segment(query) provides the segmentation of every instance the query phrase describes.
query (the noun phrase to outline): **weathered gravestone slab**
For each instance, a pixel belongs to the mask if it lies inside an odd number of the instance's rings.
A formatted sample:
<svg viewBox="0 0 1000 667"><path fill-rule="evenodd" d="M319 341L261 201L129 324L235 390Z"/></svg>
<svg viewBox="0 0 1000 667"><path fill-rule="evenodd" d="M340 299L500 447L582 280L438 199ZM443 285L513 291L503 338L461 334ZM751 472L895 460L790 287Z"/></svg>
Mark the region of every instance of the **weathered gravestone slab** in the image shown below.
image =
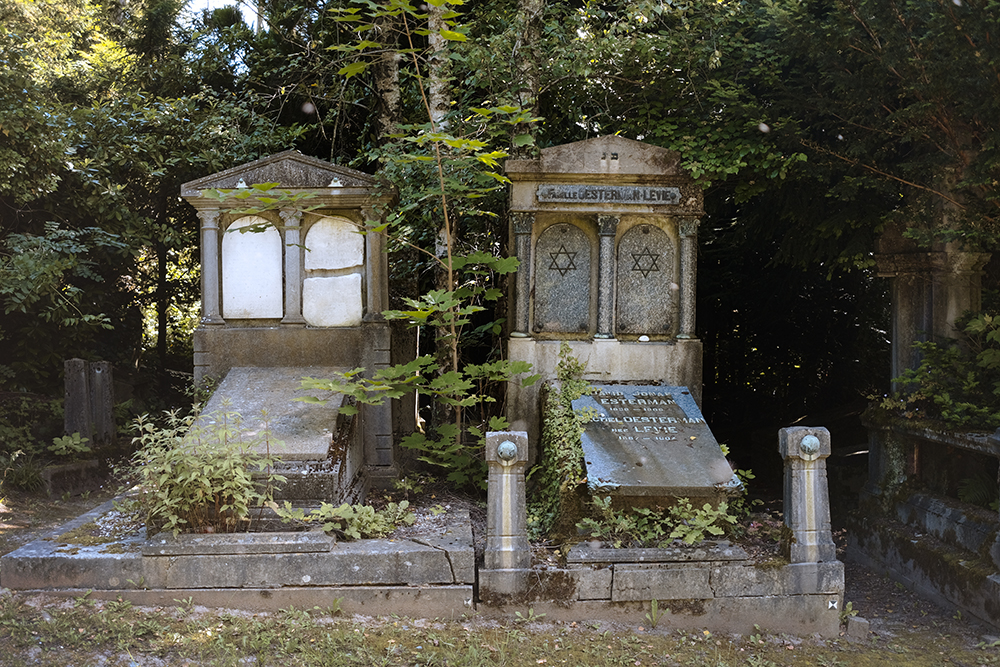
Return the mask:
<svg viewBox="0 0 1000 667"><path fill-rule="evenodd" d="M302 377L330 377L333 373L346 369L321 367L283 367L273 368L239 367L230 370L205 407L193 431L195 437L209 435L222 426L223 414L237 414L243 419L239 427L243 441L262 441L264 430L269 432L268 443L260 442L253 449L261 454L268 453L287 461L303 460L308 461L325 459L329 453L343 396L338 394L331 396L325 405L294 400L318 393L301 389Z"/></svg>
<svg viewBox="0 0 1000 667"><path fill-rule="evenodd" d="M591 243L584 232L574 225L565 222L548 227L540 236L536 247L535 284L535 308L534 315L536 332L587 333L590 323L590 313Z"/></svg>
<svg viewBox="0 0 1000 667"><path fill-rule="evenodd" d="M667 234L656 226L646 224L632 228L623 235L618 247L617 276L617 325L616 330L618 334L632 334L669 335L672 331L676 306L676 289L673 245Z"/></svg>
<svg viewBox="0 0 1000 667"><path fill-rule="evenodd" d="M592 408L595 417L586 426L582 440L588 482L592 489L606 491L616 505L628 507L630 503L645 505L658 504L667 505L682 497L701 502L718 500L739 488L739 483L687 387L673 386L593 385L600 392L573 401L574 410Z"/></svg>

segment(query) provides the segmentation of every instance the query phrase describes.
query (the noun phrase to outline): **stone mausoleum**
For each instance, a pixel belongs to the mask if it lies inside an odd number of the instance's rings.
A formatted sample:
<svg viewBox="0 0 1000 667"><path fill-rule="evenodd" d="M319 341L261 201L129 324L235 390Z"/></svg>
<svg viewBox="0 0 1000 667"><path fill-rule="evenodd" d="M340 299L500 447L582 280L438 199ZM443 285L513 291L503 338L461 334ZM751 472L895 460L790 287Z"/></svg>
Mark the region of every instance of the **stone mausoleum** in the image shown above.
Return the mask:
<svg viewBox="0 0 1000 667"><path fill-rule="evenodd" d="M595 383L624 383L688 387L698 405L701 401L703 347L695 332L697 230L703 211L702 191L680 167L680 156L675 152L616 136L606 136L541 150L539 159L508 161L505 172L511 180L510 217L511 246L521 262L513 292L513 324L509 342L509 358L530 362L543 379L554 379L560 344L566 341L577 358L586 363L585 379ZM508 397L508 416L514 430L527 430L530 443L537 443L540 419L539 384L524 388L512 383Z"/></svg>
<svg viewBox="0 0 1000 667"><path fill-rule="evenodd" d="M277 452L285 460L299 460L317 465L335 455L339 459L341 487L360 489L351 495L363 495L367 483L360 476L393 478L397 471L393 447L394 429L405 428L398 403L363 407L341 443L334 442L342 396L331 396L324 407L291 401L303 395L298 383L303 376L323 377L332 372L364 367L371 373L392 363L391 329L380 313L388 307L387 261L382 234L363 234L366 221L382 219L382 210L395 200L394 190L382 188L373 176L303 155L293 149L183 184L181 195L196 208L201 221L202 319L194 334L194 366L196 383L208 377L222 382L216 394L228 398L246 419L266 408L272 415L268 426L284 444ZM287 197L306 194L305 198L277 208L263 206L256 197L238 197L262 184L271 184ZM210 197L209 190L233 190L227 198Z"/></svg>

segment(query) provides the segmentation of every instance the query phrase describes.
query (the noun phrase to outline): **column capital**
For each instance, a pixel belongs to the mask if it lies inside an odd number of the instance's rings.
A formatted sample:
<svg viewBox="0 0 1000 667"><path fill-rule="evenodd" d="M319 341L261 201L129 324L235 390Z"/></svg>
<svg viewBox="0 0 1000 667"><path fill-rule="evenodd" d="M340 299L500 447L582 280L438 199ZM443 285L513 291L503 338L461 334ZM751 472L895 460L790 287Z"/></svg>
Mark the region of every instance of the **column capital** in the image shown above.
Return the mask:
<svg viewBox="0 0 1000 667"><path fill-rule="evenodd" d="M284 226L299 226L304 213L299 209L281 208L278 212Z"/></svg>
<svg viewBox="0 0 1000 667"><path fill-rule="evenodd" d="M684 217L679 220L678 230L681 237L692 237L697 235L700 224L700 219L695 217Z"/></svg>
<svg viewBox="0 0 1000 667"><path fill-rule="evenodd" d="M197 212L202 228L217 228L221 215L221 209L217 208L210 209L199 209Z"/></svg>
<svg viewBox="0 0 1000 667"><path fill-rule="evenodd" d="M532 212L519 212L510 212L510 219L512 228L515 235L531 234L536 215Z"/></svg>
<svg viewBox="0 0 1000 667"><path fill-rule="evenodd" d="M598 215L597 218L599 233L602 236L614 236L617 231L617 227L620 221L620 216L616 215Z"/></svg>

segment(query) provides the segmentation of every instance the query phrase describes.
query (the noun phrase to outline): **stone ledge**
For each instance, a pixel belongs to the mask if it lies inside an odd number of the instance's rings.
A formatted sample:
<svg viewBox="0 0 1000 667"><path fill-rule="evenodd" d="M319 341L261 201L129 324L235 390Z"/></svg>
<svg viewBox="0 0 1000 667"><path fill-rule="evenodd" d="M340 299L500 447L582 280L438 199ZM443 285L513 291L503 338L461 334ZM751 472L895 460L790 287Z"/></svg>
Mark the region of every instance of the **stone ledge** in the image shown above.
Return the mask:
<svg viewBox="0 0 1000 667"><path fill-rule="evenodd" d="M758 567L743 565L718 565L712 568L710 578L710 586L715 598L730 597L823 594L837 595L844 591L844 570L843 563L835 561L827 563L803 563L786 565L778 567Z"/></svg>
<svg viewBox="0 0 1000 667"><path fill-rule="evenodd" d="M106 544L88 546L56 542L53 538L98 519L114 507L110 501L0 559L0 585L17 590L31 589L90 588L101 590L129 588L193 589L367 586L414 586L471 584L475 582L475 560L468 512L459 512L428 533L412 539L370 540L337 543L321 533L183 535L178 539L160 537L154 545L138 534Z"/></svg>
<svg viewBox="0 0 1000 667"><path fill-rule="evenodd" d="M756 632L785 633L802 636L815 634L829 638L837 637L840 630L840 609L842 605L842 594L832 595L819 595L742 597L678 600L670 602L660 601L658 606L662 615L658 622L660 628L736 633L746 635ZM534 601L530 605L531 613L537 618L544 614L543 622L601 620L624 623L633 628L640 626L649 628L650 622L646 615L650 612L650 601L611 602L607 600L577 601L569 605L557 602ZM520 603L491 607L480 605L476 611L485 618L508 619L516 612L527 615L529 605Z"/></svg>
<svg viewBox="0 0 1000 667"><path fill-rule="evenodd" d="M585 543L576 545L571 548L567 556L567 563L642 563L708 561L723 561L748 560L749 556L742 548L725 541L707 542L691 547L674 547L633 549L592 548Z"/></svg>
<svg viewBox="0 0 1000 667"><path fill-rule="evenodd" d="M33 589L25 592L72 598L86 597L90 599L113 600L125 600L135 605L154 606L177 606L182 599L185 605L264 612L275 612L293 607L297 609L311 609L315 607L326 610L337 604L342 613L375 616L397 615L418 618L432 618L455 619L473 611L473 586L453 586L423 587L296 587L280 588L139 590L133 589L115 589L95 590L79 588L53 590Z"/></svg>
<svg viewBox="0 0 1000 667"><path fill-rule="evenodd" d="M272 533L184 534L175 536L171 533L160 533L144 544L141 553L148 557L198 555L226 555L329 552L336 541L333 537L321 532L276 532Z"/></svg>
<svg viewBox="0 0 1000 667"><path fill-rule="evenodd" d="M689 599L713 597L710 585L711 568L704 566L681 566L652 567L633 564L620 564L615 566L613 575L611 601L616 602L628 601Z"/></svg>
<svg viewBox="0 0 1000 667"><path fill-rule="evenodd" d="M987 557L943 542L932 535L916 533L911 527L896 521L867 517L861 519L854 517L849 527L848 556L874 571L886 571L890 577L930 600L945 607L956 607L994 628L1000 628L1000 574L995 563Z"/></svg>

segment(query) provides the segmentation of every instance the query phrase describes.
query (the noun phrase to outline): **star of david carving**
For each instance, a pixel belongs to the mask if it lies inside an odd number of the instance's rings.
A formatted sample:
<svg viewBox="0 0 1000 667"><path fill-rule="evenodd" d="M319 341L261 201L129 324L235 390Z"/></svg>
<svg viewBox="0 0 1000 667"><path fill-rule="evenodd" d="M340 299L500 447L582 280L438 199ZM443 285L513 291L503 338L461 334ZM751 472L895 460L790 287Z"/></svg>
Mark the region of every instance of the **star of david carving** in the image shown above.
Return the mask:
<svg viewBox="0 0 1000 667"><path fill-rule="evenodd" d="M564 245L561 245L558 251L549 253L552 261L548 269L558 271L561 276L565 276L569 271L576 270L575 262L574 262L577 252L571 252L567 251Z"/></svg>
<svg viewBox="0 0 1000 667"><path fill-rule="evenodd" d="M659 255L651 252L648 247L644 247L641 253L631 253L634 261L634 264L631 270L641 272L644 278L648 277L650 273L660 271L658 264Z"/></svg>

